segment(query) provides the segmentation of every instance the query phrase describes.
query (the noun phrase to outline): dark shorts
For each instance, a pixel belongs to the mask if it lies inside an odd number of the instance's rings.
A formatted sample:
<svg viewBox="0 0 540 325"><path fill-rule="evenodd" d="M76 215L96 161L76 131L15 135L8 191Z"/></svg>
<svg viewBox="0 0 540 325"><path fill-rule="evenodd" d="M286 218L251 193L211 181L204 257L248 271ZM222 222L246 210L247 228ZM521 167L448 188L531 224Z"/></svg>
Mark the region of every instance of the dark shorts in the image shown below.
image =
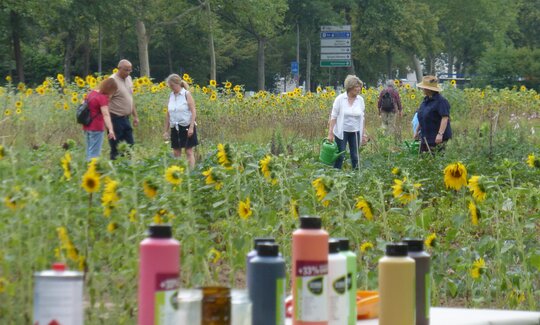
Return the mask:
<svg viewBox="0 0 540 325"><path fill-rule="evenodd" d="M178 124L178 129L175 127L171 129L171 147L174 149L186 148L190 148L194 147L198 145L197 132L197 126L194 127L194 132L191 137L188 138L187 133L189 127L185 127Z"/></svg>

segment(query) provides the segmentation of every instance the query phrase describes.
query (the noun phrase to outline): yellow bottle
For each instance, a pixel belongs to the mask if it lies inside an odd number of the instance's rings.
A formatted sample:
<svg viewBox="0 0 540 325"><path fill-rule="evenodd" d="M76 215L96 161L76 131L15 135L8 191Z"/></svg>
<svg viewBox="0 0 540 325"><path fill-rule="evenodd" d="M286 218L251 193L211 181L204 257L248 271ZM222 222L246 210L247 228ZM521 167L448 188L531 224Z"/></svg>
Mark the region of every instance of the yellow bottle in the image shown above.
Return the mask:
<svg viewBox="0 0 540 325"><path fill-rule="evenodd" d="M415 263L413 259L407 256L408 254L407 245L402 243L396 244L388 244L386 247L386 255L379 260L379 276L378 274L380 300L379 325L415 325Z"/></svg>

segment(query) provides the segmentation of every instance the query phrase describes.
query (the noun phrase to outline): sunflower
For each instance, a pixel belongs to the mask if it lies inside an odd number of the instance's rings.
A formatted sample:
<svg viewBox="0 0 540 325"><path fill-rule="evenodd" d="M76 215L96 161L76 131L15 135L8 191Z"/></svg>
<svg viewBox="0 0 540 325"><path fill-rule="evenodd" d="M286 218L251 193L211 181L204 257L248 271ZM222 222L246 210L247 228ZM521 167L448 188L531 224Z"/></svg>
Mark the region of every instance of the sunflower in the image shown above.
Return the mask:
<svg viewBox="0 0 540 325"><path fill-rule="evenodd" d="M5 117L6 116L10 116L12 113L10 109L6 109L4 112Z"/></svg>
<svg viewBox="0 0 540 325"><path fill-rule="evenodd" d="M15 103L15 107L18 108L22 108L23 104L21 101L16 101Z"/></svg>
<svg viewBox="0 0 540 325"><path fill-rule="evenodd" d="M214 248L211 248L209 252L208 253L208 257L211 262L211 263L215 264L219 262L221 258L221 252L220 252Z"/></svg>
<svg viewBox="0 0 540 325"><path fill-rule="evenodd" d="M250 205L250 200L248 196L245 201L239 201L237 210L238 214L243 220L247 220L252 214L252 211Z"/></svg>
<svg viewBox="0 0 540 325"><path fill-rule="evenodd" d="M158 187L151 180L147 179L143 181L143 191L146 196L151 199L152 199L157 195Z"/></svg>
<svg viewBox="0 0 540 325"><path fill-rule="evenodd" d="M530 154L528 157L527 162L528 166L532 168L540 168L540 159L537 159L534 154Z"/></svg>
<svg viewBox="0 0 540 325"><path fill-rule="evenodd" d="M297 200L291 199L290 200L289 205L290 209L290 213L293 217L293 218L297 219L299 216L299 208Z"/></svg>
<svg viewBox="0 0 540 325"><path fill-rule="evenodd" d="M70 180L71 178L71 160L72 160L71 156L69 152L66 152L64 156L61 159L61 164L63 171L63 175L66 180Z"/></svg>
<svg viewBox="0 0 540 325"><path fill-rule="evenodd" d="M312 183L313 186L316 191L316 195L319 202L320 201L322 205L326 207L329 206L330 202L329 200L324 200L327 195L329 191L329 189L322 178L316 178Z"/></svg>
<svg viewBox="0 0 540 325"><path fill-rule="evenodd" d="M91 75L87 75L89 76L86 76L85 80L87 84L91 87L95 87L96 83L97 83L96 78Z"/></svg>
<svg viewBox="0 0 540 325"><path fill-rule="evenodd" d="M392 167L391 173L397 176L401 175L401 170L399 168L395 167L393 169Z"/></svg>
<svg viewBox="0 0 540 325"><path fill-rule="evenodd" d="M436 241L437 237L435 233L433 233L429 235L424 242L425 246L429 248L435 247L436 245Z"/></svg>
<svg viewBox="0 0 540 325"><path fill-rule="evenodd" d="M167 169L165 175L165 179L170 183L174 185L178 185L181 184L182 180L181 176L185 169L181 167L176 165L173 165Z"/></svg>
<svg viewBox="0 0 540 325"><path fill-rule="evenodd" d="M322 91L322 89L319 85L316 89L317 94L321 93Z"/></svg>
<svg viewBox="0 0 540 325"><path fill-rule="evenodd" d="M273 163L272 165L273 160L271 155L267 155L262 159L259 162L261 172L263 175L265 179L266 179L273 185L277 184L278 180L274 177L272 177L272 169Z"/></svg>
<svg viewBox="0 0 540 325"><path fill-rule="evenodd" d="M211 185L213 184L215 189L218 190L222 189L223 184L221 180L221 177L218 176L213 167L211 167L201 173L203 174L201 175L205 176L205 184L207 185Z"/></svg>
<svg viewBox="0 0 540 325"><path fill-rule="evenodd" d="M73 94L71 98L71 102L74 104L78 104L79 101L78 96L77 94Z"/></svg>
<svg viewBox="0 0 540 325"><path fill-rule="evenodd" d="M11 82L12 81L12 77L9 75L8 74L5 78L5 79L7 82Z"/></svg>
<svg viewBox="0 0 540 325"><path fill-rule="evenodd" d="M64 78L63 74L57 74L57 79L61 86L63 87L65 82L65 78Z"/></svg>
<svg viewBox="0 0 540 325"><path fill-rule="evenodd" d="M137 210L132 208L129 213L128 216L130 222L135 223L137 220Z"/></svg>
<svg viewBox="0 0 540 325"><path fill-rule="evenodd" d="M397 79L394 80L394 85L397 86L401 85L400 84L400 81Z"/></svg>
<svg viewBox="0 0 540 325"><path fill-rule="evenodd" d="M392 187L393 191L393 195L399 202L403 204L407 204L415 200L418 195L418 190L422 185L419 183L412 183L405 177L402 179L404 180L394 179L394 184Z"/></svg>
<svg viewBox="0 0 540 325"><path fill-rule="evenodd" d="M226 89L230 89L232 87L232 83L228 81L224 83L224 85Z"/></svg>
<svg viewBox="0 0 540 325"><path fill-rule="evenodd" d="M6 152L4 146L0 145L0 160L4 158L6 154Z"/></svg>
<svg viewBox="0 0 540 325"><path fill-rule="evenodd" d="M84 80L80 78L79 77L76 81L77 86L80 88L86 87L85 86L86 84Z"/></svg>
<svg viewBox="0 0 540 325"><path fill-rule="evenodd" d="M471 223L476 226L478 225L478 223L480 216L480 210L477 208L476 204L472 201L470 201L468 207L471 218Z"/></svg>
<svg viewBox="0 0 540 325"><path fill-rule="evenodd" d="M444 170L444 181L447 188L451 188L457 190L458 190L463 186L467 186L467 171L465 167L462 163L458 162L457 163L453 163L447 166Z"/></svg>
<svg viewBox="0 0 540 325"><path fill-rule="evenodd" d="M417 97L416 96L415 94L411 94L410 97L411 100L413 100Z"/></svg>
<svg viewBox="0 0 540 325"><path fill-rule="evenodd" d="M485 268L485 262L483 258L477 258L473 263L472 269L471 269L470 273L472 278L474 279L478 279L483 272Z"/></svg>
<svg viewBox="0 0 540 325"><path fill-rule="evenodd" d="M92 170L88 170L83 176L83 178L81 186L89 193L94 193L98 191L100 186L100 181L99 174Z"/></svg>
<svg viewBox="0 0 540 325"><path fill-rule="evenodd" d="M361 196L360 195L357 199L357 202L355 206L357 209L361 210L363 214L366 218L368 220L372 220L373 218L372 208L370 203Z"/></svg>
<svg viewBox="0 0 540 325"><path fill-rule="evenodd" d="M116 222L110 222L107 226L107 232L111 233L111 234L115 232L116 228L117 230L119 226Z"/></svg>
<svg viewBox="0 0 540 325"><path fill-rule="evenodd" d="M236 97L239 99L243 99L243 94L241 93L237 93Z"/></svg>
<svg viewBox="0 0 540 325"><path fill-rule="evenodd" d="M188 73L184 73L182 77L183 80L186 80L191 79L190 75Z"/></svg>
<svg viewBox="0 0 540 325"><path fill-rule="evenodd" d="M219 164L227 169L232 169L231 152L229 144L222 145L224 144L219 143L217 147L218 147L217 157L218 161Z"/></svg>
<svg viewBox="0 0 540 325"><path fill-rule="evenodd" d="M119 194L118 196L117 190L118 182L113 180L106 176L104 190L102 196L102 205L104 208L104 216L109 217L113 209L116 207L117 203L120 199Z"/></svg>
<svg viewBox="0 0 540 325"><path fill-rule="evenodd" d="M485 187L483 183L484 178L481 176L473 176L469 179L468 186L469 188L472 193L473 197L477 202L481 202L485 200L487 193L486 195Z"/></svg>
<svg viewBox="0 0 540 325"><path fill-rule="evenodd" d="M216 87L217 83L215 79L214 81L213 79L209 81L209 85L213 87ZM204 92L204 89L203 90Z"/></svg>
<svg viewBox="0 0 540 325"><path fill-rule="evenodd" d="M454 79L453 78L450 82L451 85L454 86L456 85L456 80Z"/></svg>
<svg viewBox="0 0 540 325"><path fill-rule="evenodd" d="M233 87L233 91L238 92L241 90L241 86L240 85L236 85Z"/></svg>
<svg viewBox="0 0 540 325"><path fill-rule="evenodd" d="M528 88L524 85L521 85L520 90L521 92L525 92L527 89Z"/></svg>
<svg viewBox="0 0 540 325"><path fill-rule="evenodd" d="M16 199L12 196L8 196L4 197L4 202L6 206L7 207L12 210L15 210L21 206Z"/></svg>
<svg viewBox="0 0 540 325"><path fill-rule="evenodd" d="M365 253L369 250L374 248L373 244L370 242L364 242L360 247L360 251L361 253Z"/></svg>
<svg viewBox="0 0 540 325"><path fill-rule="evenodd" d="M5 291L8 284L8 282L6 278L4 277L0 277L0 293L6 292Z"/></svg>
<svg viewBox="0 0 540 325"><path fill-rule="evenodd" d="M405 87L408 91L411 87L411 85L409 84L405 84Z"/></svg>

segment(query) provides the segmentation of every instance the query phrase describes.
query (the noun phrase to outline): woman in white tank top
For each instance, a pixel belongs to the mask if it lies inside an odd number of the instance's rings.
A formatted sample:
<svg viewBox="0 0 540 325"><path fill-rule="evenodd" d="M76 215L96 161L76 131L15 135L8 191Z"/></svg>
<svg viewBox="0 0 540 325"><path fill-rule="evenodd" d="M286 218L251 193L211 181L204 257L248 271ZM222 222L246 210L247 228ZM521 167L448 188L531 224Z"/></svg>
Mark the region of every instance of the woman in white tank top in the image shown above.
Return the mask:
<svg viewBox="0 0 540 325"><path fill-rule="evenodd" d="M193 149L198 143L196 128L196 110L194 101L192 96L188 89L189 85L176 74L171 74L166 81L171 90L169 98L167 111L164 126L164 139L171 139L171 146L175 157L181 157L182 148L185 148L186 157L192 169L195 164L195 159Z"/></svg>

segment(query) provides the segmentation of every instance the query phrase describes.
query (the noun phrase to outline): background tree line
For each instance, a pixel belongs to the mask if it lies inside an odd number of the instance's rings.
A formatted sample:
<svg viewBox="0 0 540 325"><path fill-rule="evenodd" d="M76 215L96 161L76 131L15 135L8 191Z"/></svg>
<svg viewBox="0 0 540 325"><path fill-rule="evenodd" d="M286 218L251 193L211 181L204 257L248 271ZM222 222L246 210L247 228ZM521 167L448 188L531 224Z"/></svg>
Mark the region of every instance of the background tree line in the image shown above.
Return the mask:
<svg viewBox="0 0 540 325"><path fill-rule="evenodd" d="M388 78L403 78L408 70L416 72L417 76L444 72L470 75L477 85L503 87L521 84L538 89L540 84L540 1L516 0L464 0L442 1L414 0L256 0L118 0L114 2L94 0L50 0L46 2L35 0L1 0L0 5L0 75L11 75L16 82L39 83L46 77L62 73L69 79L76 75L85 76L92 73L109 73L121 57L133 61L135 76L148 75L159 81L172 72L181 73L188 72L197 83L204 84L210 79L245 85L246 89L271 89L277 76L290 75L290 61L299 60L301 82L306 82L306 87L313 89L318 85L335 85L348 73L354 73L371 85ZM320 68L320 25L352 25L353 68Z"/></svg>

